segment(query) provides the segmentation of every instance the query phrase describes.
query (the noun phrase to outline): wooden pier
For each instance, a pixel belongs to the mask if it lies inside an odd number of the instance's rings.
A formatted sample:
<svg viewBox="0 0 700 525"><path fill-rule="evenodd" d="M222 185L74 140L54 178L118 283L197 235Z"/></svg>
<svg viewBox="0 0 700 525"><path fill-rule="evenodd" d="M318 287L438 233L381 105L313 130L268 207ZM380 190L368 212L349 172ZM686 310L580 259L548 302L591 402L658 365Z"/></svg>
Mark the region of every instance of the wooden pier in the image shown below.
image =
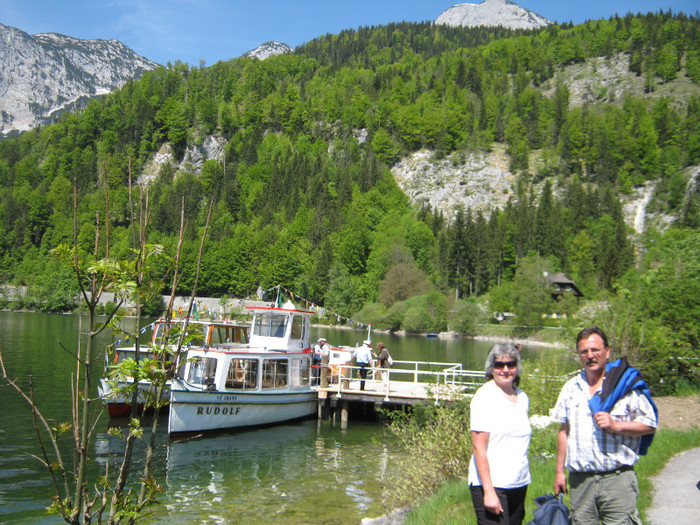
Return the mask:
<svg viewBox="0 0 700 525"><path fill-rule="evenodd" d="M484 372L462 370L461 364L406 361L396 361L393 368L380 369L383 377L375 378L379 370L371 368L365 381L365 388L361 389L361 380L358 373L359 367L345 366L337 376L330 378L327 367L321 365L320 384L318 388L318 418L340 419L341 428L346 428L352 412L369 413L377 413L378 408L401 410L419 403L432 403L439 404L453 402L458 399L470 398L478 387L483 383Z"/></svg>

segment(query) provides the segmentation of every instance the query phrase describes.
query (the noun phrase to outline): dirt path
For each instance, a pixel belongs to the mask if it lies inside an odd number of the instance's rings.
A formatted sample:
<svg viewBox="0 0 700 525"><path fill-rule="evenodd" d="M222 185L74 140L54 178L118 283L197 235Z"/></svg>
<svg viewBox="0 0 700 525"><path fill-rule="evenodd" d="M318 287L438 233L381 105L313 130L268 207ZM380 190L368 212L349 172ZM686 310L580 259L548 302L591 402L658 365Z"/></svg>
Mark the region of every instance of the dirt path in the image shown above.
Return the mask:
<svg viewBox="0 0 700 525"><path fill-rule="evenodd" d="M654 400L659 411L659 428L663 428L672 430L687 431L694 427L700 427L700 395L695 395L686 397L655 397Z"/></svg>

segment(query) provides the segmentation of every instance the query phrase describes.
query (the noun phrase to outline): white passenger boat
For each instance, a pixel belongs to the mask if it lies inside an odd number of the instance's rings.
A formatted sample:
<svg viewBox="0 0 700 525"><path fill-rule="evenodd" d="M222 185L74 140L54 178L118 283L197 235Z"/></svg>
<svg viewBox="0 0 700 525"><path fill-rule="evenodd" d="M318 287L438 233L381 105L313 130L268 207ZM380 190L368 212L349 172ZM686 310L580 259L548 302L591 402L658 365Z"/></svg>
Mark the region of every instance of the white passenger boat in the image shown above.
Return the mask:
<svg viewBox="0 0 700 525"><path fill-rule="evenodd" d="M101 378L98 392L106 406L110 417L125 417L130 416L134 381L132 376L116 377L113 371L115 365L129 359L136 360L136 346L131 346L119 347L105 353L105 377ZM237 321L223 319L211 320L198 320L190 319L187 325L187 336L184 342L188 345L215 345L225 343L234 343L245 344L248 340L248 324ZM154 360L153 346L166 344L166 323L164 319L159 319L150 325L152 332L150 344L140 344L139 361ZM143 411L144 405L153 406L156 393L152 383L147 379L140 379L138 383L138 412ZM167 346L174 357L181 332L185 325L185 317L170 320L169 342ZM166 405L169 400L171 380L167 382L161 396L161 402Z"/></svg>
<svg viewBox="0 0 700 525"><path fill-rule="evenodd" d="M268 425L307 417L315 413L317 394L311 387L312 350L309 344L310 318L313 312L298 310L290 301L281 307L247 307L253 314L249 344L223 344L188 348L186 362L172 382L171 389L168 434Z"/></svg>

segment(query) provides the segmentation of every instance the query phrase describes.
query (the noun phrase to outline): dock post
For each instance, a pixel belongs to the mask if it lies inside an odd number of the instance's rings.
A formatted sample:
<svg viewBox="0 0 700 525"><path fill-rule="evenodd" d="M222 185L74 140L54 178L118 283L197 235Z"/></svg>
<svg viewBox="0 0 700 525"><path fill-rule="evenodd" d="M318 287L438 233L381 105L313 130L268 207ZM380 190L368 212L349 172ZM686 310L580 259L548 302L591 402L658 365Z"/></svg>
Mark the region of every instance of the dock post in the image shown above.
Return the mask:
<svg viewBox="0 0 700 525"><path fill-rule="evenodd" d="M347 400L342 400L341 405L341 429L347 429L348 423L348 417L349 413L348 402Z"/></svg>
<svg viewBox="0 0 700 525"><path fill-rule="evenodd" d="M328 365L329 357L326 353L326 355L322 355L321 359L320 372L320 384L322 388L328 388Z"/></svg>

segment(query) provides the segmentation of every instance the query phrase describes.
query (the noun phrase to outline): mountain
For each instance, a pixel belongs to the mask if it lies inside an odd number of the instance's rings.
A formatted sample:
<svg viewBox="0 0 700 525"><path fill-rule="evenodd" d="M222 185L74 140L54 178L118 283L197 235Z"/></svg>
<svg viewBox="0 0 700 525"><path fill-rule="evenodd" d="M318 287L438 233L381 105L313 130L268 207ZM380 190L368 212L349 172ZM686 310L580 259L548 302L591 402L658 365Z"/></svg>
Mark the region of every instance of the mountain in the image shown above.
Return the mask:
<svg viewBox="0 0 700 525"><path fill-rule="evenodd" d="M143 72L157 68L157 64L139 55L117 40L82 40L55 33L30 35L18 29L0 24L0 136L5 137L51 122L63 111L83 105L89 98L112 92L134 77L139 77Z"/></svg>
<svg viewBox="0 0 700 525"><path fill-rule="evenodd" d="M243 54L242 57L252 58L256 58L263 60L272 56L282 54L291 53L293 50L288 44L270 41L262 44L256 48Z"/></svg>
<svg viewBox="0 0 700 525"><path fill-rule="evenodd" d="M435 20L436 24L467 27L490 26L500 26L512 29L537 29L549 25L551 22L545 18L514 3L506 0L486 0L479 4L464 3L455 5L446 10Z"/></svg>
<svg viewBox="0 0 700 525"><path fill-rule="evenodd" d="M211 202L211 219L198 289L202 295L245 297L261 283L264 288L283 281L311 299L340 312L358 312L381 295L387 316L404 281L414 287L401 298L433 286L452 290L450 297L480 296L514 279L528 254L536 253L573 279L589 298L599 290L611 288L646 255L657 257L656 243L672 224L696 230L700 224L700 58L693 47L700 19L660 13L618 17L575 26L549 26L528 35L502 27L465 27L402 22L326 35L279 57L221 61L209 67L192 68L185 64L149 72L56 126L46 126L0 144L0 275L5 280L61 293L49 248L73 242L73 181L79 194L78 225L84 244L90 236L107 179L116 258L131 258L127 183L131 180L147 186L150 237L169 248L177 247L183 212L189 227L181 251L186 255L179 293L186 295L196 273L197 233L206 229L206 210ZM416 323L407 307L396 314ZM649 35L642 43L633 34Z"/></svg>

